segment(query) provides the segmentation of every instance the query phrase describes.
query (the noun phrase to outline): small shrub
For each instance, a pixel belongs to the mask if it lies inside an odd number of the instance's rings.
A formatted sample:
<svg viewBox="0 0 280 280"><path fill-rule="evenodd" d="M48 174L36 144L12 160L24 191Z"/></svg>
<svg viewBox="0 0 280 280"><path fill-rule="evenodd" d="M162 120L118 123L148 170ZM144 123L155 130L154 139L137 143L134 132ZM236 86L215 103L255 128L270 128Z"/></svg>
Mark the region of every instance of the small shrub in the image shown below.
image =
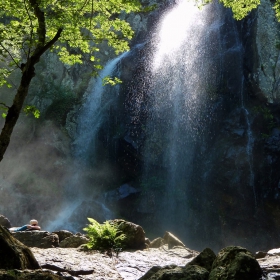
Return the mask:
<svg viewBox="0 0 280 280"><path fill-rule="evenodd" d="M91 218L88 218L90 224L85 228L82 230L86 231L88 236L90 240L88 244L87 242L87 247L90 249L101 250L109 250L120 251L123 247L125 238L126 238L125 234L120 231L117 225L112 224L108 221L102 224L100 224L95 220Z"/></svg>

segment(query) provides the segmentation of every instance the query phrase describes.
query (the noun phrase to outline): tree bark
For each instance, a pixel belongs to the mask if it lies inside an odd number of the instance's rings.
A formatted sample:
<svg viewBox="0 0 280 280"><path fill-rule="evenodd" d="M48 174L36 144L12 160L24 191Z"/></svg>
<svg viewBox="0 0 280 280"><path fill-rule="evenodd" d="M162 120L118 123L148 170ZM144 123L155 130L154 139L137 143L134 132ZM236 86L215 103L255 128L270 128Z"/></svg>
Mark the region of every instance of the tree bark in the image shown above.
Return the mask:
<svg viewBox="0 0 280 280"><path fill-rule="evenodd" d="M0 136L0 161L2 160L8 146L10 142L10 138L13 130L19 117L25 99L27 95L30 83L32 79L35 75L34 64L29 63L30 66L25 68L22 73L22 76L19 88L18 89L12 105L9 109L5 120L5 123Z"/></svg>

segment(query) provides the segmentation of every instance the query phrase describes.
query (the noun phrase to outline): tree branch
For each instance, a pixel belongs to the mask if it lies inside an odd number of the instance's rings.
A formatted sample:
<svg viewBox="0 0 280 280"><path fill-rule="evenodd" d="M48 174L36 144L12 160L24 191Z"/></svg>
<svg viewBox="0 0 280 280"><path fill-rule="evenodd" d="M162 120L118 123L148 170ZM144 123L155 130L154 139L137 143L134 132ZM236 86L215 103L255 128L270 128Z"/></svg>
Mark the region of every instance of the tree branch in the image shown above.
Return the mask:
<svg viewBox="0 0 280 280"><path fill-rule="evenodd" d="M78 11L77 9L77 12L81 12L83 9L87 4L89 0L85 0L84 4L82 6Z"/></svg>
<svg viewBox="0 0 280 280"><path fill-rule="evenodd" d="M90 24L90 29L92 28L91 24L92 25L93 11L94 13L93 8L93 1L95 0L92 0L91 5L91 11Z"/></svg>
<svg viewBox="0 0 280 280"><path fill-rule="evenodd" d="M6 103L0 102L0 106L1 105L9 109L10 107L5 104Z"/></svg>
<svg viewBox="0 0 280 280"><path fill-rule="evenodd" d="M2 43L0 43L0 45L9 55L14 62L17 67L20 68L20 66L15 60L12 55L7 48L6 49Z"/></svg>
<svg viewBox="0 0 280 280"><path fill-rule="evenodd" d="M31 17L28 9L26 4L26 0L24 0L24 5L30 21L31 30L30 33L30 37L32 41L33 35L33 31L34 27L33 26ZM28 53L26 54L27 60L30 56L30 53L31 49L29 45L28 49Z"/></svg>
<svg viewBox="0 0 280 280"><path fill-rule="evenodd" d="M63 30L62 28L59 28L55 36L54 36L52 40L51 40L46 44L42 47L37 47L32 56L35 57L35 56L39 56L39 57L50 48L52 47L59 38Z"/></svg>
<svg viewBox="0 0 280 280"><path fill-rule="evenodd" d="M45 17L43 10L42 12L41 10L38 3L37 4L37 0L28 0L31 6L34 10L34 13L38 20L38 24L39 26L37 31L38 37L39 40L38 45L42 47L43 46L45 45L46 32L46 28Z"/></svg>

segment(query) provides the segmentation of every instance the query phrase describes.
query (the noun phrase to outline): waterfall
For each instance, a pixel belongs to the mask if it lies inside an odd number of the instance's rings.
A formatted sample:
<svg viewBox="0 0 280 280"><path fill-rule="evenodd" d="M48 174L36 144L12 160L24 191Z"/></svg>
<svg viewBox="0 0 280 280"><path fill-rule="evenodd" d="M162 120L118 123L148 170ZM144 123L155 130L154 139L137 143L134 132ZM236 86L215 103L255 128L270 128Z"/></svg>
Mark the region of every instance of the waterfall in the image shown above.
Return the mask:
<svg viewBox="0 0 280 280"><path fill-rule="evenodd" d="M94 155L94 151L96 148L96 139L97 133L100 127L104 121L104 114L109 107L114 101L118 94L118 85L113 87L109 85L102 86L104 77L111 76L115 72L118 64L128 53L126 52L112 60L108 62L104 69L100 72L99 76L95 82L93 89L91 89L85 100L80 113L78 120L78 134L74 142L75 148L74 150L75 156L87 162L89 154L90 156L92 152L93 154L91 158L94 164L95 159ZM109 92L109 98L104 97L106 92Z"/></svg>
<svg viewBox="0 0 280 280"><path fill-rule="evenodd" d="M77 134L74 144L74 149L73 153L77 162L74 170L65 186L65 200L61 205L61 209L55 219L46 226L47 230L51 231L63 228L75 232L79 228L84 227L87 221L86 218L88 214L92 212L91 205L94 204L99 208L99 214L106 220L112 218L112 214L108 208L104 205L102 200L93 198L92 190L88 190L88 183L84 183L83 178L85 170L96 163L96 143L97 135L101 126L108 116L108 110L110 106L116 99L118 95L119 85L112 87L108 85L103 86L103 79L108 76L118 75L117 70L118 63L129 53L126 52L107 63L97 78L91 81L95 83L93 87L90 85L84 102L79 113L77 128ZM80 206L85 215L84 220L71 218ZM77 192L77 185L79 189Z"/></svg>
<svg viewBox="0 0 280 280"><path fill-rule="evenodd" d="M204 145L203 139L207 136L208 124L212 122L211 99L215 99L222 76L222 46L220 36L220 29L223 24L223 14L220 6L215 3L199 9L194 2L184 1L178 1L173 7L164 14L157 27L152 49L152 59L150 63L151 75L148 80L150 84L149 93L149 108L146 132L147 136L145 144L145 169L143 180L148 185L152 178L156 178L159 186L150 183L150 191L160 189L162 199L160 215L156 218L162 221L162 229L178 231L178 224L180 224L183 232L185 231L184 224L190 214L187 209L193 196L187 190L193 176L193 163L199 146Z"/></svg>
<svg viewBox="0 0 280 280"><path fill-rule="evenodd" d="M253 152L254 138L251 127L250 118L249 113L244 103L244 97L243 86L244 82L242 79L241 103L241 107L244 113L245 120L246 124L247 142L246 147L247 159L249 167L249 185L252 189L255 206L255 210L256 210L257 204L257 199L255 187L254 182L255 177L253 167Z"/></svg>

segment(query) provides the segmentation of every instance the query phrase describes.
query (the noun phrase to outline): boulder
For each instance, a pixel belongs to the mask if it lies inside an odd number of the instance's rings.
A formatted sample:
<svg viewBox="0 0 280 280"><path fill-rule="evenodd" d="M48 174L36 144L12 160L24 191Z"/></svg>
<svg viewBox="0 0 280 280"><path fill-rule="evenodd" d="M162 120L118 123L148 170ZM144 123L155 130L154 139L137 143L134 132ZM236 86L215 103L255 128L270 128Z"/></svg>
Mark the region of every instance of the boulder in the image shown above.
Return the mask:
<svg viewBox="0 0 280 280"><path fill-rule="evenodd" d="M180 246L185 247L185 246L182 241L181 241L175 236L171 233L166 231L164 237L163 237L165 245L166 244L168 244L168 249L172 249L175 246Z"/></svg>
<svg viewBox="0 0 280 280"><path fill-rule="evenodd" d="M16 238L25 245L30 247L47 248L57 247L59 242L59 239L57 234L46 232L48 231L39 231L35 230L37 231L26 231L14 232L13 235Z"/></svg>
<svg viewBox="0 0 280 280"><path fill-rule="evenodd" d="M113 223L118 225L120 230L126 235L125 243L125 248L128 249L142 249L146 248L145 239L145 233L142 227L133 223L120 219L116 219L111 221Z"/></svg>
<svg viewBox="0 0 280 280"><path fill-rule="evenodd" d="M40 268L38 263L30 249L15 238L13 236L8 229L1 226L0 227L0 269L36 269Z"/></svg>
<svg viewBox="0 0 280 280"><path fill-rule="evenodd" d="M212 267L213 262L215 261L216 257L215 253L209 248L206 248L197 256L189 263L188 262L187 266L192 265L196 265L200 266L204 268L208 271L210 272Z"/></svg>
<svg viewBox="0 0 280 280"><path fill-rule="evenodd" d="M160 267L154 267L148 271L145 275L140 278L139 280L189 280L208 280L208 277L209 273L205 268L195 265L191 265L187 267L182 268L174 265L168 265L170 266Z"/></svg>
<svg viewBox="0 0 280 280"><path fill-rule="evenodd" d="M6 227L7 228L11 228L11 224L9 220L5 216L1 215L0 216L0 225Z"/></svg>
<svg viewBox="0 0 280 280"><path fill-rule="evenodd" d="M68 237L64 239L59 243L59 247L64 248L77 248L81 245L85 244L89 242L89 239L84 236L74 235L69 237Z"/></svg>
<svg viewBox="0 0 280 280"><path fill-rule="evenodd" d="M72 277L65 277L57 275L50 271L36 270L0 270L0 279L15 280L61 280L66 279L70 280L75 279Z"/></svg>
<svg viewBox="0 0 280 280"><path fill-rule="evenodd" d="M217 257L213 263L211 273L210 271L209 280L259 280L262 275L262 271L259 264L250 251L244 248L239 246L230 246L223 249L218 253Z"/></svg>
<svg viewBox="0 0 280 280"><path fill-rule="evenodd" d="M60 230L58 231L52 232L52 233L57 235L59 239L59 243L60 242L69 237L75 235L71 232L66 230Z"/></svg>
<svg viewBox="0 0 280 280"><path fill-rule="evenodd" d="M258 251L255 253L255 258L258 259L266 257L267 253L268 252Z"/></svg>
<svg viewBox="0 0 280 280"><path fill-rule="evenodd" d="M151 240L150 242L149 238L145 237L145 243L148 247L151 243Z"/></svg>
<svg viewBox="0 0 280 280"><path fill-rule="evenodd" d="M151 241L150 245L148 246L151 248L158 248L164 245L165 243L164 244L164 239L160 237L157 238Z"/></svg>
<svg viewBox="0 0 280 280"><path fill-rule="evenodd" d="M280 256L280 248L276 248L269 250L267 253L268 256Z"/></svg>

